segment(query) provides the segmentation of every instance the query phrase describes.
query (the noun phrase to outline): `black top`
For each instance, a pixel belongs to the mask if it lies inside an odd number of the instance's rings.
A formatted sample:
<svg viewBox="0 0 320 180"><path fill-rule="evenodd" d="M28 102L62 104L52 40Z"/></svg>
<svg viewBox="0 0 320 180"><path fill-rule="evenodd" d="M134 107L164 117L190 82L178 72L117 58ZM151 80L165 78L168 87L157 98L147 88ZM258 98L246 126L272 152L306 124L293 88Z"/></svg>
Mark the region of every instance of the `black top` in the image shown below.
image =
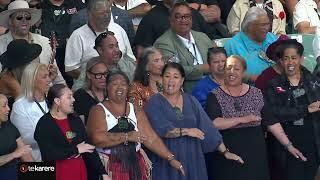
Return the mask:
<svg viewBox="0 0 320 180"><path fill-rule="evenodd" d="M236 0L217 0L221 11L221 19L222 23L224 23L225 24L230 11L232 7Z"/></svg>
<svg viewBox="0 0 320 180"><path fill-rule="evenodd" d="M79 10L84 8L85 7L84 3L80 0L65 0L61 6L57 6L52 4L49 0L44 0L41 5L42 11L42 22L40 26L41 31L41 35L42 35L49 38L50 37L50 33L51 31L55 31L57 38L59 46L58 48L65 48L66 43L66 39L70 35L68 32L68 27L70 23L72 15L77 13Z"/></svg>
<svg viewBox="0 0 320 180"><path fill-rule="evenodd" d="M85 117L85 124L87 124L87 122L90 110L94 105L98 104L98 101L96 100L91 96L83 89L81 88L82 89L78 89L74 94L75 101L74 104L74 108L75 112L79 115L84 115Z"/></svg>
<svg viewBox="0 0 320 180"><path fill-rule="evenodd" d="M0 132L0 156L5 155L6 155L15 151L17 147L17 145L16 141L20 136L20 134L18 130L14 125L9 122L4 122L6 123L1 123ZM11 166L16 165L17 161L18 160L13 160L9 162L2 166L0 166L0 170L2 168Z"/></svg>
<svg viewBox="0 0 320 180"><path fill-rule="evenodd" d="M87 137L86 131L80 118L70 115L68 117L70 128L75 134L75 137L72 138L72 142L70 144L63 134L53 118L50 113L48 113L42 116L37 124L34 134L34 138L37 142L39 146L41 152L42 160L44 161L48 161L63 160L78 154L77 144L83 142L90 143ZM96 173L97 172L100 174L107 174L101 162L97 152L95 151L92 153L83 153L82 155L87 167L89 166L94 168Z"/></svg>
<svg viewBox="0 0 320 180"><path fill-rule="evenodd" d="M204 4L208 6L209 5L218 5L218 4L217 0L186 0L186 2L191 3L195 3Z"/></svg>
<svg viewBox="0 0 320 180"><path fill-rule="evenodd" d="M152 46L156 39L160 37L166 30L170 28L169 15L169 9L161 3L159 2L156 6L149 11L143 18L138 27L134 41L134 45L140 45L144 47ZM215 27L208 25L200 13L195 10L192 10L192 23L193 21L192 28L193 30L205 33L205 34L211 39L217 38L216 33L217 35Z"/></svg>

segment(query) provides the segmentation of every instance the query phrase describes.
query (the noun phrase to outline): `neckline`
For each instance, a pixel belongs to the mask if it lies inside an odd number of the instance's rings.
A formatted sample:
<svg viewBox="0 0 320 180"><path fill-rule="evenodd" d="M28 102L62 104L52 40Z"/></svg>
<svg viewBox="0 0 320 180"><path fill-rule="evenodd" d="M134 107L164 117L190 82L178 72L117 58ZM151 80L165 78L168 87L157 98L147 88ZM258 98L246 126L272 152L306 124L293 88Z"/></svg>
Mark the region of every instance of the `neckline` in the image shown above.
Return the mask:
<svg viewBox="0 0 320 180"><path fill-rule="evenodd" d="M111 116L115 119L117 119L122 116L117 117L110 111L104 103L105 102L100 102L103 106L109 113L110 115L111 113ZM129 105L128 115L125 117L129 117L131 113L131 106L129 102L126 102L126 105Z"/></svg>
<svg viewBox="0 0 320 180"><path fill-rule="evenodd" d="M221 86L218 87L222 92L230 97L235 98L239 98L247 95L250 91L251 87L252 88L249 84L249 87L247 91L242 95L238 96L233 96L229 94L221 88Z"/></svg>

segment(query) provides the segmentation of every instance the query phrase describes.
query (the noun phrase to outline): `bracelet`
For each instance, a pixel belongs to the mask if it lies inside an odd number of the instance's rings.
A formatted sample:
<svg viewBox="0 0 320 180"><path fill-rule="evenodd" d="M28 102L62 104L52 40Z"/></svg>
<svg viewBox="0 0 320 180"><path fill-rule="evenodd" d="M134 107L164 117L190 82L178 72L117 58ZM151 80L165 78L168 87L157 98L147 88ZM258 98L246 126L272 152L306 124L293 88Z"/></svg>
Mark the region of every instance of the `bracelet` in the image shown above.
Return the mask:
<svg viewBox="0 0 320 180"><path fill-rule="evenodd" d="M128 133L125 133L125 138L124 145L128 145Z"/></svg>
<svg viewBox="0 0 320 180"><path fill-rule="evenodd" d="M167 158L168 162L169 162L175 159L175 158L174 154L170 154L170 156L169 154Z"/></svg>
<svg viewBox="0 0 320 180"><path fill-rule="evenodd" d="M180 138L182 135L182 128L180 128Z"/></svg>
<svg viewBox="0 0 320 180"><path fill-rule="evenodd" d="M284 145L284 146L287 151L289 147L292 146L292 142L290 140L288 143Z"/></svg>

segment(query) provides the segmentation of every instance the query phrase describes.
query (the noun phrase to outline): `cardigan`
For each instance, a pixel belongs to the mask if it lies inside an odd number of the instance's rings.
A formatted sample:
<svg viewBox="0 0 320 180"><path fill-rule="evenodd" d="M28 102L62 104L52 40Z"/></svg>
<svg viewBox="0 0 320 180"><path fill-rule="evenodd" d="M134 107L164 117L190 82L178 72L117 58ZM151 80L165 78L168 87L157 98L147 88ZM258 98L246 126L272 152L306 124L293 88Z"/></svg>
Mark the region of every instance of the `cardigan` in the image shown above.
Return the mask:
<svg viewBox="0 0 320 180"><path fill-rule="evenodd" d="M72 139L72 143L69 143L55 122L53 118L49 112L41 117L37 124L36 129L34 135L35 140L37 141L40 149L43 161L48 161L63 160L71 157L80 153L78 151L76 145L82 142L86 142L89 143L87 135L81 119L72 115L68 115L68 119L70 128L74 133L75 135ZM84 159L86 165L92 167L101 175L107 173L99 158L98 154L95 150L93 153L83 153L82 156Z"/></svg>

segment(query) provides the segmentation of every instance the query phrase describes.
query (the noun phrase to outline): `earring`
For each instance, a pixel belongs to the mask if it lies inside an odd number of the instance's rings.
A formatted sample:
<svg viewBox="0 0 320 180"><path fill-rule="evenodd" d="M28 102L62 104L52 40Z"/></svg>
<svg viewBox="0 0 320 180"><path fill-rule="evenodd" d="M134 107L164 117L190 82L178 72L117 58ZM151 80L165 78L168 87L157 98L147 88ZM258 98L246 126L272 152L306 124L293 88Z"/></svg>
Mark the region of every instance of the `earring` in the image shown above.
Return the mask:
<svg viewBox="0 0 320 180"><path fill-rule="evenodd" d="M147 75L148 76L150 76L150 72L148 70Z"/></svg>

